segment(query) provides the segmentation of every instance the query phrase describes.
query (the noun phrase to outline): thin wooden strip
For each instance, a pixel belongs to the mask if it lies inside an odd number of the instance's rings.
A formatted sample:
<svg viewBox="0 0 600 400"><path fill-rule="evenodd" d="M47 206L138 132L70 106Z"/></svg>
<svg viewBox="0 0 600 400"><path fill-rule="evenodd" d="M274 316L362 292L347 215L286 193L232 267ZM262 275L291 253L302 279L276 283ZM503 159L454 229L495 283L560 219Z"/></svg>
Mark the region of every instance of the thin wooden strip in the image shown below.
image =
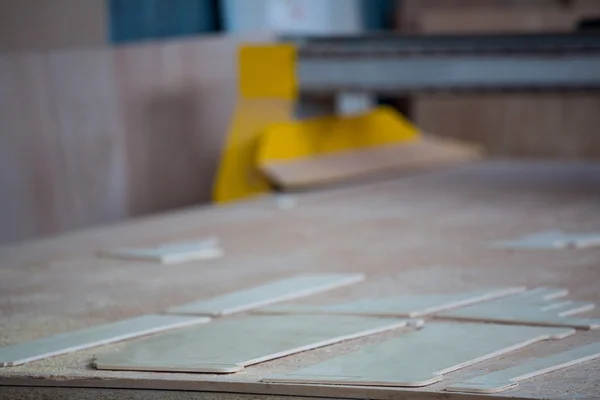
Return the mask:
<svg viewBox="0 0 600 400"><path fill-rule="evenodd" d="M168 315L146 315L116 322L30 341L0 348L0 367L15 366L50 357L103 345L177 328L208 322L210 318L200 317L192 317Z"/></svg>
<svg viewBox="0 0 600 400"><path fill-rule="evenodd" d="M421 317L435 313L486 301L497 299L506 296L523 292L526 287L504 287L502 288L490 288L467 292L443 294L410 295L392 298L368 298L346 303L329 305L281 305L262 308L255 311L261 313L309 313L365 315L388 316Z"/></svg>
<svg viewBox="0 0 600 400"><path fill-rule="evenodd" d="M575 233L566 233L560 230L551 230L523 236L512 240L494 242L491 246L497 248L524 249L559 249L574 248L579 249L590 248L600 246L600 233Z"/></svg>
<svg viewBox="0 0 600 400"><path fill-rule="evenodd" d="M600 319L584 318L570 316L591 308L589 303L574 303L572 307L567 307L564 301L558 302L552 302L552 300L565 295L568 291L559 289L545 288L539 288L527 292L484 303L477 304L441 313L438 316L443 317L473 321L497 322L515 324L543 326L568 327L587 330L600 328Z"/></svg>
<svg viewBox="0 0 600 400"><path fill-rule="evenodd" d="M255 287L179 306L167 310L168 313L183 314L220 316L233 314L274 303L307 296L359 282L365 279L363 274L316 274L312 275L301 275Z"/></svg>
<svg viewBox="0 0 600 400"><path fill-rule="evenodd" d="M266 382L375 386L426 386L442 380L445 374L526 346L546 339L559 339L574 334L574 329L529 327L485 324L462 324L432 323L425 326L422 330L410 333L313 365L290 374L270 376L262 380Z"/></svg>
<svg viewBox="0 0 600 400"><path fill-rule="evenodd" d="M223 252L216 238L200 240L170 243L158 246L141 248L121 248L107 249L100 252L100 256L130 260L138 260L159 262L163 264L169 264L199 260L216 258L222 256Z"/></svg>
<svg viewBox="0 0 600 400"><path fill-rule="evenodd" d="M600 341L595 343L545 357L536 359L513 367L470 379L450 386L445 390L457 392L486 393L495 393L502 392L517 387L519 382L561 369L585 362L600 358Z"/></svg>
<svg viewBox="0 0 600 400"><path fill-rule="evenodd" d="M289 316L268 316L264 315L232 319L219 320L212 323L150 338L132 343L118 353L99 356L94 363L97 369L119 370L222 373L233 373L241 370L246 366L347 340L407 326L407 320L344 316L297 315Z"/></svg>

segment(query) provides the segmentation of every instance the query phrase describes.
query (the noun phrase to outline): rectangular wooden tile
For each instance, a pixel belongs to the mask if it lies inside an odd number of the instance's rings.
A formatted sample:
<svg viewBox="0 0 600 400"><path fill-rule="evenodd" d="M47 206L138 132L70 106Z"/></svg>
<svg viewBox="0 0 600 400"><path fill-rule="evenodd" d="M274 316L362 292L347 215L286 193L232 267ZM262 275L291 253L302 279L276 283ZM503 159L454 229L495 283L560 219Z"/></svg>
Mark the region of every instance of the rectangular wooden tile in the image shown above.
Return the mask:
<svg viewBox="0 0 600 400"><path fill-rule="evenodd" d="M323 274L301 275L273 282L247 289L171 308L168 313L217 316L228 315L279 302L307 296L359 282L365 279L363 274L345 274Z"/></svg>
<svg viewBox="0 0 600 400"><path fill-rule="evenodd" d="M100 252L101 257L118 258L128 260L137 260L158 262L164 264L170 264L216 258L222 256L223 252L220 247L217 239L212 238L210 239L172 243L151 247L129 248L121 248L107 249Z"/></svg>
<svg viewBox="0 0 600 400"><path fill-rule="evenodd" d="M217 320L204 325L141 340L132 343L118 353L102 355L95 360L94 364L98 369L119 370L225 373L233 373L241 370L246 366L351 339L406 326L407 320L364 317L303 315L266 315Z"/></svg>
<svg viewBox="0 0 600 400"><path fill-rule="evenodd" d="M369 298L346 303L329 305L297 305L291 304L271 306L255 310L260 313L311 313L391 316L420 317L439 312L499 298L524 291L526 287L504 287L502 288L490 288L467 292L444 294L409 295L391 298Z"/></svg>
<svg viewBox="0 0 600 400"><path fill-rule="evenodd" d="M168 315L145 315L139 317L52 336L0 348L0 367L15 366L34 361L71 352L90 348L181 327L208 322L210 318L200 317L192 317Z"/></svg>
<svg viewBox="0 0 600 400"><path fill-rule="evenodd" d="M576 317L571 316L594 307L588 303L558 301L554 300L567 294L568 290L548 288L538 288L520 294L445 312L438 315L444 317L474 321L495 322L529 325L543 326L570 327L580 329L600 329L600 319Z"/></svg>
<svg viewBox="0 0 600 400"><path fill-rule="evenodd" d="M495 393L502 392L517 387L519 382L561 369L585 362L600 358L600 342L596 342L589 345L579 347L549 356L536 359L503 370L480 376L449 386L446 390L450 391L480 393Z"/></svg>
<svg viewBox="0 0 600 400"><path fill-rule="evenodd" d="M560 230L551 230L522 236L513 240L500 241L492 243L492 247L500 248L523 249L562 249L573 248L577 249L590 248L600 246L600 233L566 233Z"/></svg>
<svg viewBox="0 0 600 400"><path fill-rule="evenodd" d="M542 340L562 338L574 334L574 329L531 327L485 324L427 323L422 330L407 333L380 343L367 346L354 352L330 359L289 374L271 376L262 380L266 382L376 386L425 386L441 381L445 374L526 346Z"/></svg>

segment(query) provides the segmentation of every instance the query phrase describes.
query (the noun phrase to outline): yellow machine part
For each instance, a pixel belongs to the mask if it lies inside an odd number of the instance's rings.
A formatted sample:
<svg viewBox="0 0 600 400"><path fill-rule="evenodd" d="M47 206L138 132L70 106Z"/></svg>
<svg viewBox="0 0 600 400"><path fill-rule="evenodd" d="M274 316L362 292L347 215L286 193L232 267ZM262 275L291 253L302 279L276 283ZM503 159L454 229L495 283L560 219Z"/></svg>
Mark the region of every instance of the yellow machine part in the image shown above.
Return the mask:
<svg viewBox="0 0 600 400"><path fill-rule="evenodd" d="M397 143L414 139L418 136L418 130L392 108L381 107L361 115L353 116L331 116L294 122L294 104L297 97L296 66L296 50L294 46L287 44L241 46L239 54L239 100L229 130L213 192L213 198L218 204L269 192L271 187L263 174L259 171L259 167L273 161L280 161Z"/></svg>
<svg viewBox="0 0 600 400"><path fill-rule="evenodd" d="M294 46L287 44L276 44L272 45L246 45L241 47L239 53L239 98L228 133L213 191L213 200L218 203L228 202L270 191L269 183L256 167L256 155L260 137L265 128L272 123L291 121L293 117L293 108L296 95L296 82L295 73L296 51Z"/></svg>
<svg viewBox="0 0 600 400"><path fill-rule="evenodd" d="M330 116L286 123L272 124L265 129L261 137L257 162L260 167L272 162L293 160L340 152L393 144L418 138L419 132L417 128L399 113L393 109L385 106L381 106L363 114L352 116Z"/></svg>

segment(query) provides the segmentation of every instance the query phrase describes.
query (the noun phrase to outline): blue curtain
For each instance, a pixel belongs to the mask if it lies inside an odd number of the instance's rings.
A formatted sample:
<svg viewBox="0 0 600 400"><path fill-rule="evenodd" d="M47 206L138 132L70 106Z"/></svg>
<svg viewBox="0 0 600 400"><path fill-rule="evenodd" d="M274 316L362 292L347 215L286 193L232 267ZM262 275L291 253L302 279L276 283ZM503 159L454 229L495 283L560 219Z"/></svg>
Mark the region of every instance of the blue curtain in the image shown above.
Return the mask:
<svg viewBox="0 0 600 400"><path fill-rule="evenodd" d="M219 26L217 0L109 0L109 5L111 42L116 43L121 43L196 35L203 33L216 31Z"/></svg>

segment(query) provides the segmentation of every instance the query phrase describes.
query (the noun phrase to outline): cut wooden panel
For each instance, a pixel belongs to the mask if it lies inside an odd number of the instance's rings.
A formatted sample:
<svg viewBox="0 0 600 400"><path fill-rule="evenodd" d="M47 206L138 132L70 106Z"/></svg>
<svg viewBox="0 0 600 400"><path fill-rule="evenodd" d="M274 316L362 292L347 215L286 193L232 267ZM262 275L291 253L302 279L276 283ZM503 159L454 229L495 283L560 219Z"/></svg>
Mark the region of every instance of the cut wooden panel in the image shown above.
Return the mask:
<svg viewBox="0 0 600 400"><path fill-rule="evenodd" d="M270 376L262 380L266 382L375 386L426 386L442 380L445 374L526 346L543 340L564 338L576 332L571 329L530 327L484 324L459 324L433 323L427 325L421 330L413 332L373 345L367 346L357 351L313 365L290 374Z"/></svg>
<svg viewBox="0 0 600 400"><path fill-rule="evenodd" d="M202 240L174 243L159 246L142 248L120 248L104 250L100 252L100 256L126 259L152 261L168 264L215 258L221 257L223 253L216 238L211 238Z"/></svg>
<svg viewBox="0 0 600 400"><path fill-rule="evenodd" d="M302 297L360 282L366 277L362 274L316 274L314 275L302 275L235 292L187 304L169 309L167 313L220 316L234 314L270 304Z"/></svg>
<svg viewBox="0 0 600 400"><path fill-rule="evenodd" d="M132 343L120 352L98 357L93 364L99 369L123 370L220 373L233 373L241 370L246 366L347 340L407 326L407 320L338 316L295 315L291 316L251 316L238 319L225 319L201 326L146 339Z"/></svg>
<svg viewBox="0 0 600 400"><path fill-rule="evenodd" d="M285 305L265 307L256 311L263 313L313 313L391 316L420 317L480 302L487 301L525 291L525 287L507 287L505 288L492 288L460 293L444 294L409 295L395 298L370 298L347 303L328 305Z"/></svg>
<svg viewBox="0 0 600 400"><path fill-rule="evenodd" d="M492 247L519 249L554 249L577 248L588 248L600 246L600 233L594 233L576 234L566 233L560 230L552 230L523 236L516 239L496 242L492 244Z"/></svg>
<svg viewBox="0 0 600 400"><path fill-rule="evenodd" d="M163 315L145 315L143 316L85 329L30 341L0 348L0 366L5 367L18 365L54 356L107 344L186 326L208 322L209 318Z"/></svg>
<svg viewBox="0 0 600 400"><path fill-rule="evenodd" d="M573 366L577 364L600 358L600 341L592 344L584 346L549 356L537 359L486 375L481 376L449 386L446 390L460 392L485 393L495 393L502 392L517 387L519 382L561 369Z"/></svg>
<svg viewBox="0 0 600 400"><path fill-rule="evenodd" d="M542 307L542 311L552 311L556 313L560 316L568 316L590 311L595 308L595 303L585 302L581 302L566 301L558 303L554 303L548 306Z"/></svg>
<svg viewBox="0 0 600 400"><path fill-rule="evenodd" d="M465 320L508 323L515 324L564 327L570 327L580 329L600 329L600 319L593 319L572 317L571 315L590 309L590 305L586 303L553 302L552 300L565 295L568 291L562 289L538 288L524 293L484 303L473 305L439 314L439 316Z"/></svg>
<svg viewBox="0 0 600 400"><path fill-rule="evenodd" d="M479 148L454 141L427 136L417 141L393 145L381 146L312 157L293 161L282 161L261 165L261 171L265 173L271 181L284 188L292 189L325 184L342 180L350 180L378 173L393 171L398 172L410 172L471 161L480 157L482 153Z"/></svg>

